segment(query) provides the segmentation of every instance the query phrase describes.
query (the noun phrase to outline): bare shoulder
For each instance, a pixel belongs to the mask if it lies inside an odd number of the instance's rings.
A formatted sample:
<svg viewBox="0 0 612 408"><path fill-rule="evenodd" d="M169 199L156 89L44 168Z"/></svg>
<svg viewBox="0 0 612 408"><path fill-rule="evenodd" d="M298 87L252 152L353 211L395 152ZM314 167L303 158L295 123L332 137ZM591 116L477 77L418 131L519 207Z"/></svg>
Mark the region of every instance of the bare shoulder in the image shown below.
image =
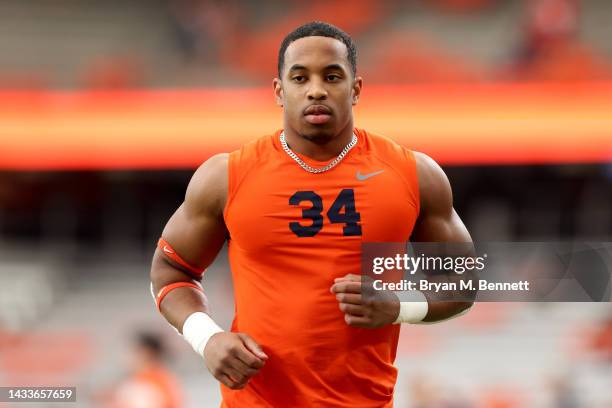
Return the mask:
<svg viewBox="0 0 612 408"><path fill-rule="evenodd" d="M421 211L436 210L441 210L441 207L452 209L452 192L449 180L444 172L437 162L427 155L423 153L414 151L419 183L419 188L421 207Z"/></svg>
<svg viewBox="0 0 612 408"><path fill-rule="evenodd" d="M207 160L196 170L191 179L187 188L185 202L189 207L212 213L222 214L227 195L228 177L228 153L222 153L212 156Z"/></svg>

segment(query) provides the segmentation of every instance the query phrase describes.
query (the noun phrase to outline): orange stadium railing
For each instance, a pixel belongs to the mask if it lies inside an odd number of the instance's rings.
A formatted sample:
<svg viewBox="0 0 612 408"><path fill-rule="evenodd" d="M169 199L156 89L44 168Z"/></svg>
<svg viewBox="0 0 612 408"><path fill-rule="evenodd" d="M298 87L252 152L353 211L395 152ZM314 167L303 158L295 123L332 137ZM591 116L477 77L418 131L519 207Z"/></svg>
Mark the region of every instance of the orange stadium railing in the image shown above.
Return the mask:
<svg viewBox="0 0 612 408"><path fill-rule="evenodd" d="M106 169L162 169L195 167L214 153L234 150L247 141L271 132L282 125L282 110L274 104L271 87L264 89L139 90L119 91L0 91L0 169L15 170ZM410 148L425 152L445 165L598 163L612 162L612 82L565 84L524 83L445 85L365 86L360 103L355 109L356 125L390 137Z"/></svg>

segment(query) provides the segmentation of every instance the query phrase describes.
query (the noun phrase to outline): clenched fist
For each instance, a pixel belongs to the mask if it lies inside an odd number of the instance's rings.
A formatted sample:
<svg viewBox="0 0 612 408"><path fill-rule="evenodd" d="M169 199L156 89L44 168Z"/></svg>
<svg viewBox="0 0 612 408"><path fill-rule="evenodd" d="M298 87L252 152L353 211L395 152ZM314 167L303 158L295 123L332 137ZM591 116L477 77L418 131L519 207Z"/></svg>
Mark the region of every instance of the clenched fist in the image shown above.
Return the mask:
<svg viewBox="0 0 612 408"><path fill-rule="evenodd" d="M208 369L216 379L232 389L241 389L245 387L251 377L257 373L264 365L268 357L261 348L251 337L243 333L221 332L212 336L207 343L203 352L205 361Z"/></svg>
<svg viewBox="0 0 612 408"><path fill-rule="evenodd" d="M377 291L375 296L369 296L365 298L362 295L362 277L358 275L349 274L343 277L335 279L334 283L330 289L331 293L335 294L341 311L344 312L345 322L351 326L365 328L378 328L394 322L398 317L400 310L400 303L396 293L385 291Z"/></svg>

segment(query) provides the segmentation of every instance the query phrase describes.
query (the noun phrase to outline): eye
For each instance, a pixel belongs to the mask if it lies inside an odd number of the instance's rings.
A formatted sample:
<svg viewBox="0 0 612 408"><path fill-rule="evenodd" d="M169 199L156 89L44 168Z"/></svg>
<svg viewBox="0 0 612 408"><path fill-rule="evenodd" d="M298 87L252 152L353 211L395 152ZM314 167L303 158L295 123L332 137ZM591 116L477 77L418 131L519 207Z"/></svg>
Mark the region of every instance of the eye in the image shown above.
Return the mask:
<svg viewBox="0 0 612 408"><path fill-rule="evenodd" d="M297 76L292 77L292 80L295 82L300 83L304 81L305 79L305 77L300 75L295 75Z"/></svg>
<svg viewBox="0 0 612 408"><path fill-rule="evenodd" d="M334 82L340 79L340 76L339 76L335 74L330 74L326 76L326 79L331 82Z"/></svg>

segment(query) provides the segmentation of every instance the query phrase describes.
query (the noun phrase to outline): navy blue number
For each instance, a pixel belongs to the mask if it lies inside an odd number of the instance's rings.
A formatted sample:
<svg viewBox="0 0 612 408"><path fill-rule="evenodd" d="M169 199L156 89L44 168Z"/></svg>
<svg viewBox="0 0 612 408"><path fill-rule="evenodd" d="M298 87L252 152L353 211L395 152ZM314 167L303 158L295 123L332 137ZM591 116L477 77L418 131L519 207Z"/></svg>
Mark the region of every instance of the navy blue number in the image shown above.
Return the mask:
<svg viewBox="0 0 612 408"><path fill-rule="evenodd" d="M307 209L302 209L302 218L312 220L311 224L305 226L298 222L289 222L289 229L299 237L311 237L317 234L323 228L323 218L321 214L323 210L322 198L313 191L298 191L289 198L289 205L298 206L301 202L308 201L313 205ZM360 213L356 211L354 193L354 189L343 189L338 196L326 214L331 223L338 223L345 224L343 231L343 236L358 236L362 235L362 229L360 223Z"/></svg>
<svg viewBox="0 0 612 408"><path fill-rule="evenodd" d="M291 222L289 225L290 229L299 237L311 237L317 234L321 229L323 225L323 218L321 214L323 210L322 198L313 191L298 191L290 197L289 204L295 206L300 205L301 202L306 201L310 201L312 204L311 208L307 209L302 209L302 218L312 220L312 224L306 226L302 225L298 222Z"/></svg>
<svg viewBox="0 0 612 408"><path fill-rule="evenodd" d="M362 235L361 225L359 224L360 218L360 213L356 211L354 193L354 189L343 189L338 196L326 214L332 223L342 223L346 225L343 228L343 236L358 236ZM341 212L343 207L345 212L341 213Z"/></svg>

